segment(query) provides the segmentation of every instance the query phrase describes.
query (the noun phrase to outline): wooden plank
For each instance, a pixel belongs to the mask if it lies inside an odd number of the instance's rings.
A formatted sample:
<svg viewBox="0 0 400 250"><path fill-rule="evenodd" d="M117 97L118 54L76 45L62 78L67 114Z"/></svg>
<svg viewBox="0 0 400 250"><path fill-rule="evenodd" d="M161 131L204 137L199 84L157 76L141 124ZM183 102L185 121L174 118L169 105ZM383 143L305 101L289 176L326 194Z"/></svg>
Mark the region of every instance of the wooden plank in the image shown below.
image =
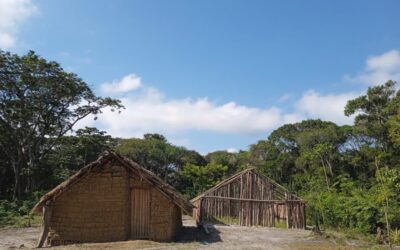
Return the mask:
<svg viewBox="0 0 400 250"><path fill-rule="evenodd" d="M131 238L136 239L145 239L149 237L150 212L150 189L140 188L133 188L131 194Z"/></svg>
<svg viewBox="0 0 400 250"><path fill-rule="evenodd" d="M49 230L52 212L51 201L47 201L43 207L43 227L42 232L39 239L37 246L37 248L39 248L43 247L44 243L46 242Z"/></svg>
<svg viewBox="0 0 400 250"><path fill-rule="evenodd" d="M208 199L206 198L215 199L233 200L244 201L260 202L271 203L280 204L284 204L288 201L296 203L296 202L301 203L301 201L297 200L289 200L285 201L281 200L262 200L254 199L240 198L230 197L212 196L205 196L201 198Z"/></svg>

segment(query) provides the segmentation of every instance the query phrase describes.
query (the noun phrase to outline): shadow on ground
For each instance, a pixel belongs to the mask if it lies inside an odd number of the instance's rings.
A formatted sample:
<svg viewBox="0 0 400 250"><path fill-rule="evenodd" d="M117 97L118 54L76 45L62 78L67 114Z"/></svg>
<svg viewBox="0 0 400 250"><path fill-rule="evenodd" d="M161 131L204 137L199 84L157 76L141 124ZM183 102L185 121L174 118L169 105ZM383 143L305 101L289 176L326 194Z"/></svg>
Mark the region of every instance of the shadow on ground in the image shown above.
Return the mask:
<svg viewBox="0 0 400 250"><path fill-rule="evenodd" d="M222 240L220 236L220 231L216 229L213 225L209 224L207 226L210 233L206 234L203 228L195 226L183 226L181 231L177 238L177 242L185 243L190 242L198 242L201 244L207 245L213 243L218 242L222 242Z"/></svg>

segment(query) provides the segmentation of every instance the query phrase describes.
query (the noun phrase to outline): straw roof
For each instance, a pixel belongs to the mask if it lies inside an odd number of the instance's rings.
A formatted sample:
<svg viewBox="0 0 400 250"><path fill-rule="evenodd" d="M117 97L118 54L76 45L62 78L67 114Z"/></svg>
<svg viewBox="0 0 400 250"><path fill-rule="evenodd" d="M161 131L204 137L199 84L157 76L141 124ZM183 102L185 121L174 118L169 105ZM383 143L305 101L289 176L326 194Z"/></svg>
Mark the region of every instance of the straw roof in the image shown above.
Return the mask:
<svg viewBox="0 0 400 250"><path fill-rule="evenodd" d="M42 208L46 202L55 200L60 195L70 188L83 177L89 174L94 170L113 160L118 161L121 165L125 167L128 172L132 172L139 175L144 180L159 190L163 195L182 209L187 213L192 214L193 205L189 202L177 191L171 186L150 171L146 169L130 159L110 150L107 150L96 160L82 168L76 173L43 196L41 198L37 204L33 207L32 212L37 213L42 213Z"/></svg>

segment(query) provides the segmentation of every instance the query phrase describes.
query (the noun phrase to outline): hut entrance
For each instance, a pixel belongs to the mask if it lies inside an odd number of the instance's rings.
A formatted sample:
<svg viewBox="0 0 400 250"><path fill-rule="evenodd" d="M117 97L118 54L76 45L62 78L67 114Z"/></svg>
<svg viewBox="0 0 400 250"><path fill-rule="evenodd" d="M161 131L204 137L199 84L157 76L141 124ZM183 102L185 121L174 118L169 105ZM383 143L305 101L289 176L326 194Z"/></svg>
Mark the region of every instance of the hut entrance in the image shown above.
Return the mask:
<svg viewBox="0 0 400 250"><path fill-rule="evenodd" d="M148 239L149 237L150 208L150 189L146 188L133 188L131 192L131 238L136 239Z"/></svg>

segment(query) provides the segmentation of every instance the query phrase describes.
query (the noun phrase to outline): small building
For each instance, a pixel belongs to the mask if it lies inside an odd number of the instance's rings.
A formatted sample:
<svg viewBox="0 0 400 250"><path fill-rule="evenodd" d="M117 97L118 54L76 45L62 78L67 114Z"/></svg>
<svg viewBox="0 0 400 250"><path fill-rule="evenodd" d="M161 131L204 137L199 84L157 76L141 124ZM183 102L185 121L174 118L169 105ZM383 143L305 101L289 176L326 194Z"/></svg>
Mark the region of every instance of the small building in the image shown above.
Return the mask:
<svg viewBox="0 0 400 250"><path fill-rule="evenodd" d="M277 222L284 222L287 228L306 228L305 207L306 209L305 201L290 192L285 188L266 176L260 173L254 168L250 168L236 174L220 183L190 201L194 204L193 215L198 225L203 225L207 223L212 223L235 224L243 226L265 226L272 227L276 226Z"/></svg>
<svg viewBox="0 0 400 250"><path fill-rule="evenodd" d="M43 231L38 246L43 246L46 241L51 246L75 243L121 241L131 239L147 239L157 241L170 241L174 240L182 225L182 211L191 214L193 206L177 191L154 174L131 160L111 151L106 151L95 161L84 167L74 175L43 196L35 206L32 211L38 214L43 214Z"/></svg>

